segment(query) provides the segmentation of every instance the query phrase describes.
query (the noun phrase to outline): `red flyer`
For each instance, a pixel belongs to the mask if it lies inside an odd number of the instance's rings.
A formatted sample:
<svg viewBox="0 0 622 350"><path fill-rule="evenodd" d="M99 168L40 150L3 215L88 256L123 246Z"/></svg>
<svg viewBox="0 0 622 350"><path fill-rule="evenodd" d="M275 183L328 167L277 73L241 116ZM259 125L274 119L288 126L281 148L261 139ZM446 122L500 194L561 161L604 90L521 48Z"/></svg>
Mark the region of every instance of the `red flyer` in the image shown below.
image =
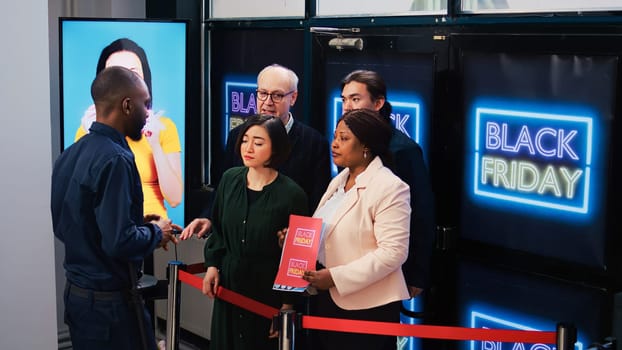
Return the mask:
<svg viewBox="0 0 622 350"><path fill-rule="evenodd" d="M322 219L296 215L290 215L290 218L288 230L283 247L279 268L273 287L274 290L298 292L303 292L307 290L308 284L302 277L305 270L315 270L316 261L322 232Z"/></svg>

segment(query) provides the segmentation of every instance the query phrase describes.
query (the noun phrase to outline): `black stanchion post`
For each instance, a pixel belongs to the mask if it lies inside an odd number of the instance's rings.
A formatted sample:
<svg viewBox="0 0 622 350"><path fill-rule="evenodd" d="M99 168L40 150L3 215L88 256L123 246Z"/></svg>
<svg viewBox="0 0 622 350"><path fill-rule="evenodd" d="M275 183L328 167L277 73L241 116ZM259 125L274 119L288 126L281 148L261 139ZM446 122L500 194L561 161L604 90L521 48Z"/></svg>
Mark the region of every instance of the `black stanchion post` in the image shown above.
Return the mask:
<svg viewBox="0 0 622 350"><path fill-rule="evenodd" d="M180 261L173 260L168 263L169 271L168 275L169 279L167 307L166 347L167 350L179 350L179 323L181 292L181 283L178 278L179 276L179 269L182 264Z"/></svg>
<svg viewBox="0 0 622 350"><path fill-rule="evenodd" d="M280 325L279 334L279 350L294 350L295 334L296 329L295 324L296 312L293 310L280 310L279 319L279 327Z"/></svg>
<svg viewBox="0 0 622 350"><path fill-rule="evenodd" d="M556 331L557 338L556 342L557 350L573 350L575 344L577 340L577 331L574 325L569 323L558 323Z"/></svg>

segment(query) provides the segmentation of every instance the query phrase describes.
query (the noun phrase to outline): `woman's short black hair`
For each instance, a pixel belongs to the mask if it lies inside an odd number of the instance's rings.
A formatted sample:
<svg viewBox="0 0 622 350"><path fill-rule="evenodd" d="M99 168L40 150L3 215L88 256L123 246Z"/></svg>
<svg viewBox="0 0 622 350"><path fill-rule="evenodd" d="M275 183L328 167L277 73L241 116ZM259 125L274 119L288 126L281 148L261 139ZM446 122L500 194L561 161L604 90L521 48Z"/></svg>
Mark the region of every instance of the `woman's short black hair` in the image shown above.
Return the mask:
<svg viewBox="0 0 622 350"><path fill-rule="evenodd" d="M135 42L130 39L125 38L121 38L114 41L104 48L100 54L96 69L96 75L103 70L109 57L113 54L120 51L126 51L133 52L140 60L143 72L143 79L147 85L150 96L153 98L152 93L151 70L144 49Z"/></svg>
<svg viewBox="0 0 622 350"><path fill-rule="evenodd" d="M266 115L254 114L256 115L249 116L242 125L236 141L235 151L239 156L242 140L247 131L253 126L261 126L266 130L271 141L272 149L271 156L266 167L276 169L288 159L291 149L291 148L286 130L283 124L279 118L270 115Z"/></svg>
<svg viewBox="0 0 622 350"><path fill-rule="evenodd" d="M382 117L379 112L368 109L354 109L343 114L339 120L344 122L361 143L368 148L372 157L379 156L387 167L392 167L392 160L389 149L389 145L392 135L392 129L388 123Z"/></svg>

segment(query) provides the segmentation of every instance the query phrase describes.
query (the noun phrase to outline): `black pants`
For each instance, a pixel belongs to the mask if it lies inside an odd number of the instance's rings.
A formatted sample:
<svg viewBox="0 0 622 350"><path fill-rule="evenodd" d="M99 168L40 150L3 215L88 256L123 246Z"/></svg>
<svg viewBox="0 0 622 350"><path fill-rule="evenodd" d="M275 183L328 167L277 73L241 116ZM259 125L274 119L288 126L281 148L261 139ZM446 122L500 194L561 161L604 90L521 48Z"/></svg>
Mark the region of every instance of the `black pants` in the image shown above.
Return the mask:
<svg viewBox="0 0 622 350"><path fill-rule="evenodd" d="M388 322L394 322L398 323L400 318L400 301L368 309L358 310L345 310L338 307L333 301L329 292L321 292L316 296L311 298L311 312L314 316L349 319ZM317 349L326 350L340 349L341 350L358 350L363 349L386 350L396 350L397 340L395 336L386 336L366 334L334 332L332 331L314 331L313 342Z"/></svg>
<svg viewBox="0 0 622 350"><path fill-rule="evenodd" d="M68 282L64 292L65 310L65 321L69 327L73 350L134 350L141 349L141 338L135 309L128 299L127 293L117 292L109 292L103 293L74 288ZM147 334L147 349L156 349L154 333L149 314L144 306L142 308L145 327Z"/></svg>

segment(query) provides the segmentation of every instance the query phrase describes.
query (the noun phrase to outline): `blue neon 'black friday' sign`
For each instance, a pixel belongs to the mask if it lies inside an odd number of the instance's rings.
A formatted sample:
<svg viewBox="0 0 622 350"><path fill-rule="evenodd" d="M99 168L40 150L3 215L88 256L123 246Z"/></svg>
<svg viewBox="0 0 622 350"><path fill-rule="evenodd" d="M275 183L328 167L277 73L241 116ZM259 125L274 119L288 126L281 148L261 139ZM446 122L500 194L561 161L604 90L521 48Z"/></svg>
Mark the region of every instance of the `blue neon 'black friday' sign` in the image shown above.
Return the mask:
<svg viewBox="0 0 622 350"><path fill-rule="evenodd" d="M473 146L473 192L476 196L569 212L584 214L588 213L591 175L593 131L592 118L588 116L553 114L495 108L477 107L475 111L474 139Z"/></svg>
<svg viewBox="0 0 622 350"><path fill-rule="evenodd" d="M257 85L251 78L242 79L237 79L225 80L224 85L224 94L225 118L223 125L223 140L226 141L229 131L243 122L246 117L258 113L257 101L255 96Z"/></svg>

